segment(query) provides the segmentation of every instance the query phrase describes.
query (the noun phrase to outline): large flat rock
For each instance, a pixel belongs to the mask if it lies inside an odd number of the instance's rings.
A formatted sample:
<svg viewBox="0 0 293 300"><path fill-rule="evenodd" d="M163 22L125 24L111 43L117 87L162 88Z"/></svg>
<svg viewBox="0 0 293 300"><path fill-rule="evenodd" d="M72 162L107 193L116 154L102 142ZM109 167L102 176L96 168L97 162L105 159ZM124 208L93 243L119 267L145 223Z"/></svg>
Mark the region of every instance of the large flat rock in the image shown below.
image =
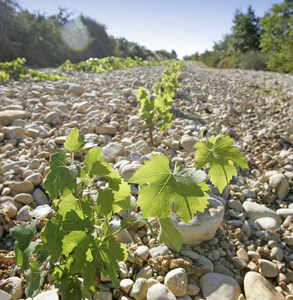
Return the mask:
<svg viewBox="0 0 293 300"><path fill-rule="evenodd" d="M8 110L0 112L0 125L4 126L11 125L14 120L19 119L26 119L30 116L29 115L27 112L20 110Z"/></svg>

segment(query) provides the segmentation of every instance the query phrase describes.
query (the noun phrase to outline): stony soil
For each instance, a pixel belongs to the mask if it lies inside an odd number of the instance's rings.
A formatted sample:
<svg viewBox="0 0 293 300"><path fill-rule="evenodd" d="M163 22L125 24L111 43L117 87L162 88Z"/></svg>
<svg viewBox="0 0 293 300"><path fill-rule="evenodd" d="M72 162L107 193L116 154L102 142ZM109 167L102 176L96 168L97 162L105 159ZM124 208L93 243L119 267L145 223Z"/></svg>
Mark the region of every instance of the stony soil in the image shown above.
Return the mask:
<svg viewBox="0 0 293 300"><path fill-rule="evenodd" d="M99 74L91 73L61 73L71 79L67 82L38 82L28 77L22 80L0 84L0 245L0 299L24 299L24 281L18 266L14 265L13 238L9 236L9 229L22 221L29 222L33 219L28 212L27 204L34 209L50 204L42 185L43 179L49 171L50 155L63 149L66 134L75 126L89 138L103 146L103 154L121 174L125 181L129 179L137 167L150 157L150 153L159 152L168 156L173 167L175 162L182 168L193 167L194 144L200 139L200 132L204 132L205 139L220 132L231 136L249 164L249 170L240 170L221 195L217 189L210 184L210 204L216 201L222 213L219 224L214 231L207 232L208 240L200 240L200 230L196 241L188 241L179 253L157 242L158 225L155 219L150 220L154 230L154 237L145 226L136 226L118 237L119 241L128 243L129 257L127 261L119 263L120 290L114 289L111 282L103 281L98 286L104 291L102 295L94 294L93 299L162 299L248 299L293 299L293 147L293 76L275 73L237 70L215 70L187 63L187 67L177 76L182 86L176 92L172 110L176 118L171 128L163 133L154 131L155 146L151 148L147 129L137 116L138 104L135 96L139 86L150 88L160 77L165 67L138 67L130 70ZM58 299L57 290L48 285L51 278L47 278L43 293L33 299ZM126 215L123 211L110 222L114 231L120 226L120 220ZM75 155L76 162L83 163L87 151L81 151ZM137 198L137 187L132 185L132 196ZM209 229L217 218L207 218ZM97 187L105 186L105 182L98 179ZM38 220L39 229L44 224ZM50 68L45 72L57 72ZM191 233L197 228L190 226Z"/></svg>

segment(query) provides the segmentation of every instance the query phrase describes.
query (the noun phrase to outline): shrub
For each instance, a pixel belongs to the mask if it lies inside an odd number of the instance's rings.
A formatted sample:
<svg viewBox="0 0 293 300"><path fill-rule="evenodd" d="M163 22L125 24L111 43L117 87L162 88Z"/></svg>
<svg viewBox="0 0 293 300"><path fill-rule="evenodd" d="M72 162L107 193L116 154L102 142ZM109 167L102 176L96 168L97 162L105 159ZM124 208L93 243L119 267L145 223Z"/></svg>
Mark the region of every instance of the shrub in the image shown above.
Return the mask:
<svg viewBox="0 0 293 300"><path fill-rule="evenodd" d="M259 51L249 51L242 55L241 59L240 66L241 69L252 70L266 70L266 63L268 60L267 56Z"/></svg>

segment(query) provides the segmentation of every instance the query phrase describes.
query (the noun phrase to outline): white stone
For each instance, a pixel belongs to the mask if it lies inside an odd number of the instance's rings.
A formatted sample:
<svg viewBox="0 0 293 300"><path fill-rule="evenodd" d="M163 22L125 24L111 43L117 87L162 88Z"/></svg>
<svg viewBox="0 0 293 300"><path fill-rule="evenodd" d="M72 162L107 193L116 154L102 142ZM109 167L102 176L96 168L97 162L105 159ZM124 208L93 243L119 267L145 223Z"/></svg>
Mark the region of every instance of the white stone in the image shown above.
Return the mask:
<svg viewBox="0 0 293 300"><path fill-rule="evenodd" d="M32 299L34 300L59 300L59 296L58 293L59 289L54 289L52 290L46 291L39 294ZM29 298L26 300L30 299L32 298Z"/></svg>
<svg viewBox="0 0 293 300"><path fill-rule="evenodd" d="M15 217L16 221L19 221L28 222L32 221L32 217L29 213L30 211L27 206L23 206L17 213L16 218Z"/></svg>
<svg viewBox="0 0 293 300"><path fill-rule="evenodd" d="M250 272L246 273L245 277L244 278L244 288L246 299L247 300L285 300L285 298L275 289L271 283L260 274L259 273L250 271Z"/></svg>
<svg viewBox="0 0 293 300"><path fill-rule="evenodd" d="M284 254L283 253L282 249L278 247L273 247L271 250L271 256L273 259L281 262L283 259Z"/></svg>
<svg viewBox="0 0 293 300"><path fill-rule="evenodd" d="M127 294L128 294L134 283L134 281L130 279L126 278L127 279L122 279L119 284L122 291L123 291Z"/></svg>
<svg viewBox="0 0 293 300"><path fill-rule="evenodd" d="M276 195L278 199L283 200L286 198L289 192L290 188L288 180L285 175L281 174L274 174L276 175L272 175L269 179L269 183L271 187L275 189Z"/></svg>
<svg viewBox="0 0 293 300"><path fill-rule="evenodd" d="M186 225L184 222L177 214L171 212L171 219L173 224L177 230L181 233L183 240L182 244L192 245L196 245L200 243L213 237L215 233L219 227L222 221L224 214L225 209L223 204L219 200L214 197L208 197L207 200L211 206L208 208L206 208L204 213L197 212L191 220Z"/></svg>
<svg viewBox="0 0 293 300"><path fill-rule="evenodd" d="M26 119L29 117L29 113L22 110L7 110L5 111L0 111L0 125L4 126L11 125L14 120L19 119Z"/></svg>
<svg viewBox="0 0 293 300"><path fill-rule="evenodd" d="M233 278L229 276L221 274L215 273L208 273L201 276L199 280L200 287L204 298L206 300L238 300L238 298L241 293L241 289L238 282Z"/></svg>
<svg viewBox="0 0 293 300"><path fill-rule="evenodd" d="M195 148L193 147L198 140L194 137L188 136L184 136L180 141L180 143L183 149L186 150L186 151L192 153L190 152L195 152Z"/></svg>
<svg viewBox="0 0 293 300"><path fill-rule="evenodd" d="M17 194L14 198L15 200L19 202L27 205L31 204L34 200L32 196L30 195L32 194L21 193L19 194Z"/></svg>
<svg viewBox="0 0 293 300"><path fill-rule="evenodd" d="M293 216L293 208L280 208L282 209L278 209L276 212L277 214L283 218L287 218L289 216Z"/></svg>
<svg viewBox="0 0 293 300"><path fill-rule="evenodd" d="M268 260L264 259L259 259L258 261L260 268L259 270L261 274L265 277L269 278L273 278L277 276L279 272L278 271L276 264Z"/></svg>
<svg viewBox="0 0 293 300"><path fill-rule="evenodd" d="M145 299L147 294L148 288L148 283L147 279L141 278L140 278L136 280L132 288L130 293L130 297L131 297L137 300L141 300Z"/></svg>
<svg viewBox="0 0 293 300"><path fill-rule="evenodd" d="M2 286L7 286L7 290L5 287L3 290L12 296L10 300L18 300L23 296L24 292L22 281L22 279L21 278L13 276L1 281Z"/></svg>
<svg viewBox="0 0 293 300"><path fill-rule="evenodd" d="M274 219L280 224L282 223L282 220L280 216L272 209L270 209L263 205L258 204L253 202L247 201L246 201L243 203L243 207L247 214L247 217L252 220L254 221L260 218L266 217L270 217Z"/></svg>
<svg viewBox="0 0 293 300"><path fill-rule="evenodd" d="M255 222L259 227L262 230L269 230L273 232L274 232L280 228L280 226L278 222L273 218L269 217L263 217L265 218L260 218L256 220L255 221Z"/></svg>
<svg viewBox="0 0 293 300"><path fill-rule="evenodd" d="M126 164L123 168L122 166L121 173L121 177L125 180L123 181L128 181L133 175L135 172L139 167L139 165L137 164Z"/></svg>
<svg viewBox="0 0 293 300"><path fill-rule="evenodd" d="M155 284L150 287L147 293L147 295L146 299L149 300L176 300L176 298L174 294L164 285L160 284Z"/></svg>
<svg viewBox="0 0 293 300"><path fill-rule="evenodd" d="M149 252L152 258L154 258L154 254L157 253L155 256L161 255L162 256L167 255L169 254L169 250L167 246L163 245L162 246L154 247L149 250Z"/></svg>
<svg viewBox="0 0 293 300"><path fill-rule="evenodd" d="M177 268L168 272L165 277L164 282L164 284L177 298L186 294L187 286L187 275L184 269L182 268Z"/></svg>
<svg viewBox="0 0 293 300"><path fill-rule="evenodd" d="M112 142L102 148L102 155L105 159L105 161L110 162L115 162L116 157L125 155L124 154L124 147L118 143Z"/></svg>

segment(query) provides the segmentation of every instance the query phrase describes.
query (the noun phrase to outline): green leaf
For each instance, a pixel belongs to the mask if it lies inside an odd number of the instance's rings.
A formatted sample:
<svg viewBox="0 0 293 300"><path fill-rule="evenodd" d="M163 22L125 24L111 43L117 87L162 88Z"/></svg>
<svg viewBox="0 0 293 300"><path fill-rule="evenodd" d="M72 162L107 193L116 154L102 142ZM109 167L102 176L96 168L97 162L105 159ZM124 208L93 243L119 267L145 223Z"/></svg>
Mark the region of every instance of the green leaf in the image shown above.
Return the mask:
<svg viewBox="0 0 293 300"><path fill-rule="evenodd" d="M78 230L80 231L70 231L64 238L62 242L63 242L63 249L62 251L64 255L69 256L69 255L73 250L87 235L85 232Z"/></svg>
<svg viewBox="0 0 293 300"><path fill-rule="evenodd" d="M212 181L221 193L233 176L237 176L237 171L233 163L234 163L243 168L249 168L242 154L240 153L238 148L232 145L234 140L228 136L222 135L220 134L215 137L213 136L208 140L207 145L203 142L199 142L195 144L194 148L198 150L195 154L195 165L197 169L203 168L205 165L210 164L209 177L210 175Z"/></svg>
<svg viewBox="0 0 293 300"><path fill-rule="evenodd" d="M86 195L81 198L80 199L73 194L70 190L65 190L63 194L60 199L59 208L58 212L62 215L64 215L68 212L72 210L76 211L77 212L81 212L84 217L91 217L92 211L92 207L94 204L92 199L90 195Z"/></svg>
<svg viewBox="0 0 293 300"><path fill-rule="evenodd" d="M39 265L37 261L33 261L31 264L30 268L27 273L26 282L26 287L25 292L27 296L31 296L33 297L39 292L40 286L42 286L44 279L45 275L45 271L44 271L40 273L39 269Z"/></svg>
<svg viewBox="0 0 293 300"><path fill-rule="evenodd" d="M64 144L65 149L69 152L71 153L75 153L83 149L86 143L84 139L84 135L83 134L79 134L77 127L76 127L70 131L70 132L66 137L66 141Z"/></svg>
<svg viewBox="0 0 293 300"><path fill-rule="evenodd" d="M67 267L65 265L61 265L56 267L54 272L53 275L55 277L56 281L56 287L59 288L59 291L63 300L71 300L82 299L81 282L76 276L72 276L69 271Z"/></svg>
<svg viewBox="0 0 293 300"><path fill-rule="evenodd" d="M20 250L19 246L17 241L15 241L14 246L14 250L16 258L16 265L20 265L21 267L21 272L24 272L28 268L32 255L33 254L38 243L37 241L33 242L31 242L27 248L23 251Z"/></svg>
<svg viewBox="0 0 293 300"><path fill-rule="evenodd" d="M119 173L115 171L109 163L105 162L105 158L100 156L102 152L102 148L98 147L100 148L94 148L90 149L85 159L85 162L89 175L94 176L99 176L104 178L108 180L110 187L116 190L119 190L119 185L122 181Z"/></svg>
<svg viewBox="0 0 293 300"><path fill-rule="evenodd" d="M181 233L177 231L177 230L174 226L169 216L166 218L159 218L160 228L160 232L158 238L158 239L160 243L164 243L168 246L170 241L171 241L178 252L179 252L182 247L182 241L183 241Z"/></svg>
<svg viewBox="0 0 293 300"><path fill-rule="evenodd" d="M51 256L52 261L55 263L58 259L62 251L63 246L62 242L64 235L64 233L61 228L62 228L62 218L63 217L58 214L56 214L56 216L47 221L45 226L42 230L42 233L41 238L44 244L44 249L48 250Z"/></svg>
<svg viewBox="0 0 293 300"><path fill-rule="evenodd" d="M145 165L140 167L135 173L129 181L140 184L149 183L148 185L143 187L139 192L139 197L138 202L144 217L156 216L160 218L166 218L170 216L173 202L175 202L175 208L185 223L187 223L196 211L204 211L204 209L208 203L205 199L208 196L204 193L209 189L204 182L206 176L203 171L197 171L193 169L184 170L174 174L171 171L169 167L169 161L167 157L158 154L156 155L152 155L152 161L145 161Z"/></svg>
<svg viewBox="0 0 293 300"><path fill-rule="evenodd" d="M59 191L62 193L67 189L73 190L76 186L76 182L77 170L72 166L68 168L66 166L66 154L60 152L52 155L50 165L50 171L47 175L44 181L44 187L49 194L52 200L58 197L57 196Z"/></svg>
<svg viewBox="0 0 293 300"><path fill-rule="evenodd" d="M18 247L22 252L25 251L30 244L37 231L36 222L35 220L30 223L22 222L21 224L14 227L10 229L10 234L18 243Z"/></svg>

